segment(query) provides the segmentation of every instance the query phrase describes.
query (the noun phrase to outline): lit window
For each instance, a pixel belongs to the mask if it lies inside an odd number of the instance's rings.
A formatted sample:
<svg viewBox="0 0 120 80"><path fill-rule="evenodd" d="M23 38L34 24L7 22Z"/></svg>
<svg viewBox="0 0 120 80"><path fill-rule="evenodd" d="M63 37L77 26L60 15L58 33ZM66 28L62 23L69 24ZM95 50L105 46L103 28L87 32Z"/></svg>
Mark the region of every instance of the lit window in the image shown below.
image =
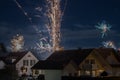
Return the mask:
<svg viewBox="0 0 120 80"><path fill-rule="evenodd" d="M27 68L24 66L22 66L21 69L22 73L26 73L27 72Z"/></svg>
<svg viewBox="0 0 120 80"><path fill-rule="evenodd" d="M85 71L86 75L90 75L90 71Z"/></svg>

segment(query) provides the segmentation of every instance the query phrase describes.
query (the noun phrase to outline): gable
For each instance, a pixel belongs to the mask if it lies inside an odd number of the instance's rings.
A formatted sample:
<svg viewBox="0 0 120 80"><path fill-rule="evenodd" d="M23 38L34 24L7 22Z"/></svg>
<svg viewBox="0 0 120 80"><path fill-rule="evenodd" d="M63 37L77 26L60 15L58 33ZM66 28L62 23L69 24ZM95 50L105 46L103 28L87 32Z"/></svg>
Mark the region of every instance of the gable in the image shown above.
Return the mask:
<svg viewBox="0 0 120 80"><path fill-rule="evenodd" d="M99 49L94 49L94 51L98 52L104 59L104 60L110 64L119 64L118 58L116 57L117 53L113 48L97 48Z"/></svg>
<svg viewBox="0 0 120 80"><path fill-rule="evenodd" d="M26 53L16 64L21 64L19 63L23 64L20 62L23 62L23 60L36 60L37 63L38 60L30 51Z"/></svg>
<svg viewBox="0 0 120 80"><path fill-rule="evenodd" d="M37 59L30 51L21 59Z"/></svg>
<svg viewBox="0 0 120 80"><path fill-rule="evenodd" d="M76 73L79 69L79 68L74 61L70 61L69 63L64 66L64 70L62 71L69 73Z"/></svg>
<svg viewBox="0 0 120 80"><path fill-rule="evenodd" d="M99 61L96 57L94 57L92 53L91 54L87 56L79 66L82 68L86 69L90 69L91 67L91 63L92 65L96 64L98 65L93 67L96 67L104 69Z"/></svg>
<svg viewBox="0 0 120 80"><path fill-rule="evenodd" d="M82 68L83 67L85 67L89 69L92 63L92 68L96 68L94 69L98 68L103 69L111 69L111 67L103 58L99 53L93 50L83 61L79 66ZM90 64L90 65L89 66L89 64Z"/></svg>

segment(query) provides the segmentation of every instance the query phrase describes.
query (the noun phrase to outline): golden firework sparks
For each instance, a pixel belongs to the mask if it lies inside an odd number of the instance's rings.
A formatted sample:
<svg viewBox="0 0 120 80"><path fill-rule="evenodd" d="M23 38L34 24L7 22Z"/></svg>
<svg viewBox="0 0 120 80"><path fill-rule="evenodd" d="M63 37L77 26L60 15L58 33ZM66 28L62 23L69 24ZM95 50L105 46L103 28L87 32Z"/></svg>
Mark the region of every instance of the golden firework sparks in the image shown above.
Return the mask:
<svg viewBox="0 0 120 80"><path fill-rule="evenodd" d="M24 37L21 35L18 34L11 39L11 47L13 52L17 52L22 50L24 45Z"/></svg>
<svg viewBox="0 0 120 80"><path fill-rule="evenodd" d="M50 34L51 38L53 51L59 50L60 46L60 35L61 37L60 29L61 25L62 13L60 6L60 1L62 0L47 0L47 6L48 4L47 9L47 15L49 22L47 25L47 28Z"/></svg>

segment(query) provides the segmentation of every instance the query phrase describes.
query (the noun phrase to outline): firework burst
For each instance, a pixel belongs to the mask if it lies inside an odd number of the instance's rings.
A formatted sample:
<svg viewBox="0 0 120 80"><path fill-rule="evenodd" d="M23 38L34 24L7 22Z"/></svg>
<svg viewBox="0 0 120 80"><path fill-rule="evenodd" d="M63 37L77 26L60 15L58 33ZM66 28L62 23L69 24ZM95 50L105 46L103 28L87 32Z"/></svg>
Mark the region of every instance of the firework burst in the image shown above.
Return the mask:
<svg viewBox="0 0 120 80"><path fill-rule="evenodd" d="M113 41L107 41L102 43L104 47L108 48L112 48L116 49L116 47Z"/></svg>
<svg viewBox="0 0 120 80"><path fill-rule="evenodd" d="M60 41L61 33L60 32L61 22L63 14L61 10L60 5L61 0L47 0L47 12L48 22L46 26L48 30L51 37L51 40L53 51L59 50L60 48Z"/></svg>
<svg viewBox="0 0 120 80"><path fill-rule="evenodd" d="M101 30L102 38L106 35L107 31L110 31L111 26L104 21L101 22L103 23L98 23L98 25L94 26L98 29Z"/></svg>
<svg viewBox="0 0 120 80"><path fill-rule="evenodd" d="M11 48L13 52L17 52L23 50L24 42L24 37L22 35L16 34L18 35L14 36L13 37L11 40Z"/></svg>
<svg viewBox="0 0 120 80"><path fill-rule="evenodd" d="M14 0L14 1L21 10L31 23L32 23L32 19L28 14L19 3L17 0Z"/></svg>

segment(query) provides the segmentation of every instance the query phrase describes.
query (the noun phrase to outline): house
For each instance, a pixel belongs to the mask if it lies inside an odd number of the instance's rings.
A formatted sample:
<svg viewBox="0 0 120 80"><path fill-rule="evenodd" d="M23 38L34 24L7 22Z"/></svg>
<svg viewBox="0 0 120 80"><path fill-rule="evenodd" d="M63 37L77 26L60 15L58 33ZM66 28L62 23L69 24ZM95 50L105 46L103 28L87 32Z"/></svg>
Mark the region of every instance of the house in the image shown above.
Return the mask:
<svg viewBox="0 0 120 80"><path fill-rule="evenodd" d="M120 68L120 63L116 58L115 54L116 54L115 50L110 48L97 48L93 49L84 49L72 50L68 50L58 51L54 52L51 56L46 59L48 60L40 61L32 67L32 70L34 70L33 74L35 75L35 71L37 71L37 75L44 75L44 79L47 80L61 80L61 77L64 76L77 76L75 77L82 76L92 76L94 77L99 76L104 72L105 72L110 76L120 76L119 74Z"/></svg>
<svg viewBox="0 0 120 80"><path fill-rule="evenodd" d="M113 66L113 70L114 72L112 73L118 76L120 76L120 64L111 64L112 68ZM120 53L118 51L116 55L115 54L116 59L120 62Z"/></svg>
<svg viewBox="0 0 120 80"><path fill-rule="evenodd" d="M112 76L120 76L120 71L119 73L120 69L120 58L118 52L111 48L101 48L99 49L94 49L94 51L98 52L100 55L101 53L101 55L104 59L112 68L112 69L107 71L110 75L110 72Z"/></svg>
<svg viewBox="0 0 120 80"><path fill-rule="evenodd" d="M38 60L33 53L29 51L24 51L26 52L13 52L9 53L9 54L5 59L6 64L8 65L15 66L15 67L17 71L19 76L23 75L23 74L27 75L31 75L32 74L31 67L38 62Z"/></svg>
<svg viewBox="0 0 120 80"><path fill-rule="evenodd" d="M45 80L61 80L61 76L60 76L62 73L62 71L64 67L63 66L63 62L53 61L52 62L48 60L44 60L46 61L39 61L34 67L33 69L32 67L33 72L33 76L39 76L39 77L43 76L43 78L39 78L40 80L44 80L45 77ZM51 72L52 72L52 73L51 74ZM47 76L44 76L45 75Z"/></svg>

